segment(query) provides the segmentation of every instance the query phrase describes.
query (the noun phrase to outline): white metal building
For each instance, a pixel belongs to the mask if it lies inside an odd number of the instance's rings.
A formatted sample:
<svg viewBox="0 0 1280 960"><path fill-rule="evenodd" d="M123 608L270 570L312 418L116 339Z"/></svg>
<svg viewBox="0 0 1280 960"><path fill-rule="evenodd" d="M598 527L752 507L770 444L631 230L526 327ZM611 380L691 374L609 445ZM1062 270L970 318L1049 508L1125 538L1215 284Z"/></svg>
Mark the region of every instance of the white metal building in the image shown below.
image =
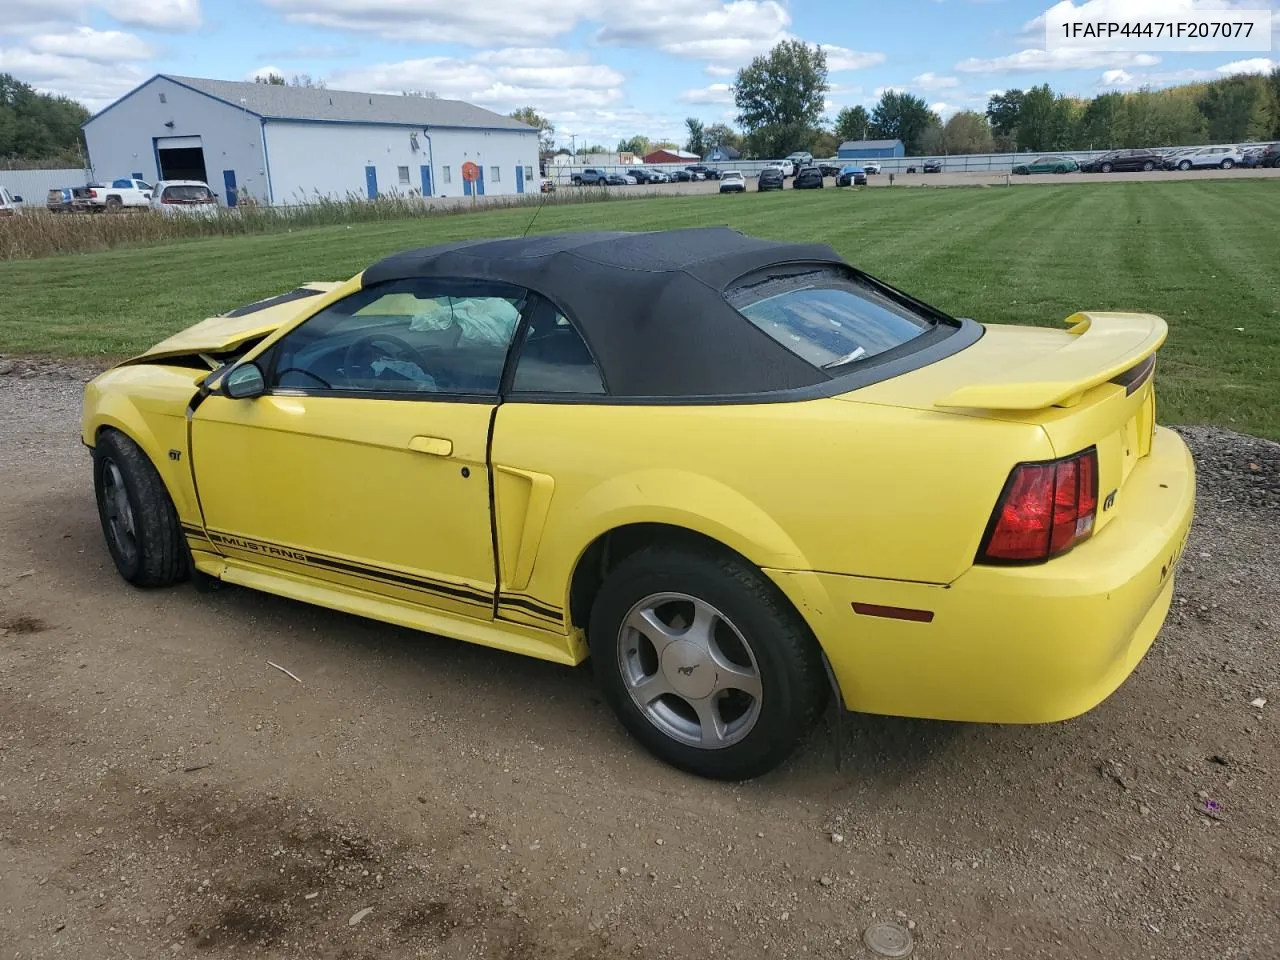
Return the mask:
<svg viewBox="0 0 1280 960"><path fill-rule="evenodd" d="M228 206L252 196L262 204L302 203L319 198L373 197L393 193L451 197L538 192L538 131L518 121L461 101L158 75L90 118L83 127L95 179L133 176L144 180L191 179L206 181ZM474 184L463 179L463 164L476 164L481 174Z"/></svg>

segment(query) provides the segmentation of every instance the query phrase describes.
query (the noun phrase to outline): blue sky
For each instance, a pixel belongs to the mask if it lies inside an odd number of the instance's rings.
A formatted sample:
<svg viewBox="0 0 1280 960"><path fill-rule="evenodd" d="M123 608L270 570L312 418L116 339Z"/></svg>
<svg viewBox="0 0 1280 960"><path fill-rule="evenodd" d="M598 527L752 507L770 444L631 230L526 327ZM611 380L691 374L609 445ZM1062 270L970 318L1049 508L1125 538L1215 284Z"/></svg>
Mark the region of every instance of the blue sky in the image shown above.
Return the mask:
<svg viewBox="0 0 1280 960"><path fill-rule="evenodd" d="M680 139L686 115L713 122L733 119L730 84L736 70L786 36L825 46L831 67L830 115L849 104L872 105L885 88L909 90L922 96L945 117L959 109L983 109L990 92L1048 82L1057 89L1082 95L1266 70L1277 62L1275 52L1164 53L1045 51L1042 18L1126 20L1140 15L1174 19L1179 10L1274 7L1278 0L929 0L623 0L488 0L482 4L455 0L3 0L0 16L0 68L41 89L75 97L96 110L157 72L246 80L263 71L312 75L334 88L378 92L429 90L503 112L528 104L550 117L565 140L613 142L633 134Z"/></svg>

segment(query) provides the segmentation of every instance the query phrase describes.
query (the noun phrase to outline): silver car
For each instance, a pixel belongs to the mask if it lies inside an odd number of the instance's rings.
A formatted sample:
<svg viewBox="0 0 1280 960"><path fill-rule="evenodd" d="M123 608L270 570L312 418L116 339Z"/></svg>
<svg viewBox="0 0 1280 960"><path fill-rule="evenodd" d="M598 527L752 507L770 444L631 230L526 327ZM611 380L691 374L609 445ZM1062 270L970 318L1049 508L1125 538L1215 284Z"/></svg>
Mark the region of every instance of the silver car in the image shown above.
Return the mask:
<svg viewBox="0 0 1280 960"><path fill-rule="evenodd" d="M1204 169L1217 168L1227 170L1239 164L1243 157L1241 149L1235 145L1225 147L1206 147L1184 153L1174 158L1176 169L1184 171L1194 169Z"/></svg>

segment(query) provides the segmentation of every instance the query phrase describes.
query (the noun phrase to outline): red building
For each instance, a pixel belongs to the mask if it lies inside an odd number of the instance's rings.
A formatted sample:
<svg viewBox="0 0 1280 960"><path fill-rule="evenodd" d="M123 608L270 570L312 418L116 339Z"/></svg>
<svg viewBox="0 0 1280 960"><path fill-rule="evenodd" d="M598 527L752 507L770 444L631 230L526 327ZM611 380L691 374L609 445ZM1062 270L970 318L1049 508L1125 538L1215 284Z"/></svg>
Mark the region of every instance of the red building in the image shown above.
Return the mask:
<svg viewBox="0 0 1280 960"><path fill-rule="evenodd" d="M666 149L660 149L646 155L643 159L644 164L691 164L696 163L701 159L698 155L687 151Z"/></svg>

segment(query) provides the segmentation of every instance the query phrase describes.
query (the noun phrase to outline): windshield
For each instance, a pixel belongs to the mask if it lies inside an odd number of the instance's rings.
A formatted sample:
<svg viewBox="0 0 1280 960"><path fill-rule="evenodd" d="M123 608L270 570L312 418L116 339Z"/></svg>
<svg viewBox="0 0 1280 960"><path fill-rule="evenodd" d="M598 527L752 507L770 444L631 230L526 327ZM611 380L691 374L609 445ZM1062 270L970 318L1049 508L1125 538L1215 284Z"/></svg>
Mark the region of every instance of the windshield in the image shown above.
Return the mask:
<svg viewBox="0 0 1280 960"><path fill-rule="evenodd" d="M212 195L207 187L198 185L178 185L165 188L162 199L167 201L188 202L199 202L212 200Z"/></svg>
<svg viewBox="0 0 1280 960"><path fill-rule="evenodd" d="M834 266L814 266L752 277L727 292L728 302L768 336L818 368L831 369L871 357L911 341L931 328L933 322L847 269Z"/></svg>

